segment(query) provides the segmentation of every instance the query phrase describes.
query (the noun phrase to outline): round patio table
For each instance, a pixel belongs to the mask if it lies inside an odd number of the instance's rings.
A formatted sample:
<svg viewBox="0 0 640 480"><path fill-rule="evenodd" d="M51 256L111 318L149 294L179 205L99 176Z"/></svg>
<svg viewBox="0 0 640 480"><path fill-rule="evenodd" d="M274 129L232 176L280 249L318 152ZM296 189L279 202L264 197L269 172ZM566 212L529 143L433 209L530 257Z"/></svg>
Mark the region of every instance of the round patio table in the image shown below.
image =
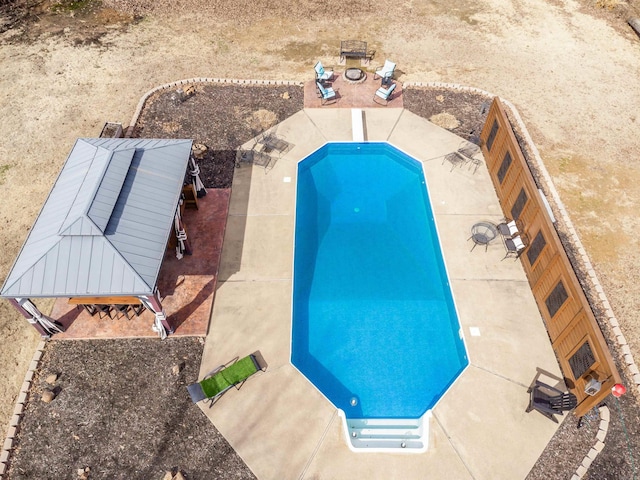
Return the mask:
<svg viewBox="0 0 640 480"><path fill-rule="evenodd" d="M495 239L498 235L498 231L497 227L493 223L485 221L476 223L472 226L471 231L471 238L474 243L473 249L477 245L485 245L485 251L488 247L488 244Z"/></svg>

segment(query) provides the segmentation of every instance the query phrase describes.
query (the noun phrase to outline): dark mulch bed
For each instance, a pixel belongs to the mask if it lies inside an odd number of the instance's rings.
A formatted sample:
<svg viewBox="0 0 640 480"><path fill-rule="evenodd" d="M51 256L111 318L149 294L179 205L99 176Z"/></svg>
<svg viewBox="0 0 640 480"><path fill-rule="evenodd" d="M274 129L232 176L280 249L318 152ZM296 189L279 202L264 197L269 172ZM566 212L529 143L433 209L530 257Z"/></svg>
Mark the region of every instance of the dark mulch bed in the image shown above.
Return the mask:
<svg viewBox="0 0 640 480"><path fill-rule="evenodd" d="M198 84L194 95L183 101L179 100L175 90L164 90L153 95L148 99L134 133L133 137L158 138L192 138L195 142L209 147L204 159L199 161L202 180L206 187L219 188L231 188L237 148L262 132L269 126L277 124L303 108L304 104L303 88L298 86L266 86L235 84L224 84L216 85Z"/></svg>
<svg viewBox="0 0 640 480"><path fill-rule="evenodd" d="M181 471L188 480L205 480L226 478L255 479L253 474L206 417L190 400L185 386L197 379L203 346L197 338L176 338L164 340L143 339L79 341L53 341L48 344L41 362L41 367L34 380L7 478L12 479L78 479L78 469L90 468L89 478L104 479L141 480L162 479L166 471ZM40 401L43 389L53 389L58 394L50 404ZM53 387L44 381L51 373L59 376ZM177 365L181 369L177 375L171 369Z"/></svg>
<svg viewBox="0 0 640 480"><path fill-rule="evenodd" d="M161 479L165 471L180 469L188 479L254 478L251 472L209 421L189 400L185 385L197 379L202 347L197 339L171 338L167 340L57 341L49 343L41 363L41 369L33 384L7 479L77 479L77 468L91 467L90 478L127 479ZM190 138L209 147L207 157L200 163L205 185L215 188L231 187L236 148L257 135L271 122L279 122L303 108L303 92L301 86L198 85L195 95L183 102L178 101L173 90L158 92L150 98L135 129L136 137ZM633 394L629 393L619 400L610 396L605 400L611 411L611 421L604 449L592 464L585 479L637 479L640 460L640 410ZM580 429L577 417L568 415L528 476L527 480L570 479L594 443L600 419L594 409L582 419ZM410 88L403 91L405 108L427 119L439 113L450 113L461 123L452 132L476 142L486 116L489 99L479 94L435 88ZM61 375L56 384L57 397L50 405L39 401L45 378L50 372ZM172 374L172 366L184 365L177 376ZM619 360L619 353L613 344L612 351Z"/></svg>
<svg viewBox="0 0 640 480"><path fill-rule="evenodd" d="M449 130L457 135L474 143L478 144L480 134L484 124L492 99L478 93L440 88L408 88L403 91L404 107L415 114L428 119L437 114L448 113L454 116L460 122L459 126Z"/></svg>

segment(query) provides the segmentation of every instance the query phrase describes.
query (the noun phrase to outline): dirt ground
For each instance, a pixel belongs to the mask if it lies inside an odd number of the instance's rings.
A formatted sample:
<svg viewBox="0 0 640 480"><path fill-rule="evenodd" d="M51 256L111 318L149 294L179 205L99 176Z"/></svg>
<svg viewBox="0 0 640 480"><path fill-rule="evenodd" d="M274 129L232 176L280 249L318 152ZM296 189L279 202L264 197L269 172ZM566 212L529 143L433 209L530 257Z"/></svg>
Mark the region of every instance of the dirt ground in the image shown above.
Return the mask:
<svg viewBox="0 0 640 480"><path fill-rule="evenodd" d="M637 1L592 0L484 0L476 3L464 0L392 1L314 2L287 0L275 4L233 0L184 0L169 2L105 0L101 7L87 0L53 6L51 2L36 3L26 18L12 3L0 2L0 85L3 91L0 106L0 125L5 136L0 143L0 185L4 193L0 213L1 239L4 247L0 252L0 279L4 279L76 137L98 135L105 121L119 121L127 125L141 94L155 86L182 78L203 77L307 80L317 58L328 66L336 63L339 41L347 37L365 39L376 52L374 65L391 57L397 64L399 81L437 81L459 83L482 88L510 100L518 107L550 172L600 278L636 360L640 362L640 331L638 317L640 298L640 222L634 212L640 196L637 107L640 103L640 39L624 22L628 16L640 16ZM29 325L2 300L0 310L0 385L0 432L4 431L38 338ZM46 312L50 302L36 302Z"/></svg>

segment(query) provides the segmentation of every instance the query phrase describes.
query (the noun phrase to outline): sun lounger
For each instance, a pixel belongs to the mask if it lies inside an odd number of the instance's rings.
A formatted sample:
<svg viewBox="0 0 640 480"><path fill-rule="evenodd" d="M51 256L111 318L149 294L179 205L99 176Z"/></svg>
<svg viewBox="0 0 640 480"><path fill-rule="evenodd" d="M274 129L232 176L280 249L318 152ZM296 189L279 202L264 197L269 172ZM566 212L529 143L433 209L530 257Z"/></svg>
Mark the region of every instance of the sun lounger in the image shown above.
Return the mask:
<svg viewBox="0 0 640 480"><path fill-rule="evenodd" d="M210 400L212 405L221 396L227 391L233 387L239 390L246 380L260 370L265 371L267 366L259 351L254 353L227 365L222 365L211 372L201 381L188 386L187 388L193 402L196 403L203 400Z"/></svg>

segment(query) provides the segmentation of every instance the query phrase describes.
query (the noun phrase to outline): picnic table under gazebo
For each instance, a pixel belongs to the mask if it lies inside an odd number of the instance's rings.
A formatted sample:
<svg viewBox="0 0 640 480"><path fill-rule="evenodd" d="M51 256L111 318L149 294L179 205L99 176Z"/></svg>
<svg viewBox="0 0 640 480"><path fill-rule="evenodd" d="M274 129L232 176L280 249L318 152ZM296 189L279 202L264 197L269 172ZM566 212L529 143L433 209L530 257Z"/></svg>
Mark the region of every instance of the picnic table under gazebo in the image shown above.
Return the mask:
<svg viewBox="0 0 640 480"><path fill-rule="evenodd" d="M183 249L188 246L180 216L180 203L187 169L195 165L191 156L192 140L97 138L83 138L76 141L15 262L0 291L0 297L6 298L46 338L65 329L60 323L39 311L32 299L69 297L70 303L96 308L102 301L106 305L136 305L152 312L155 318L152 327L162 338L175 329L164 310L158 288L158 276L171 235Z"/></svg>

